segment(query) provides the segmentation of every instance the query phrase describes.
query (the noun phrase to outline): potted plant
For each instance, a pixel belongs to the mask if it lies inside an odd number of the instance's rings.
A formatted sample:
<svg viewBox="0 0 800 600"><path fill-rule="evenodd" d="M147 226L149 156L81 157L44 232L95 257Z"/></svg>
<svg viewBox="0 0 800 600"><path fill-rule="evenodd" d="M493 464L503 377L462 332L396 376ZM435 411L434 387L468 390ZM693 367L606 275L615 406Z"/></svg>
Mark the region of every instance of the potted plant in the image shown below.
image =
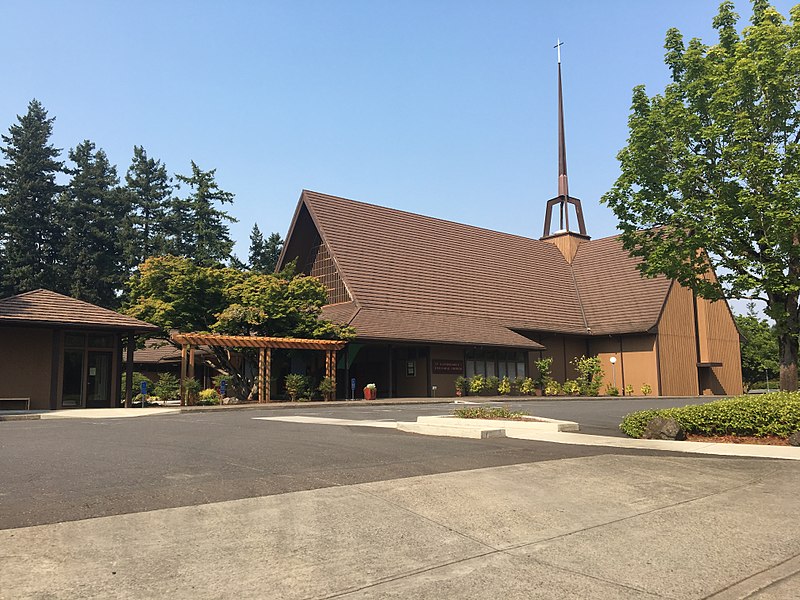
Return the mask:
<svg viewBox="0 0 800 600"><path fill-rule="evenodd" d="M375 400L377 397L377 387L375 383L370 383L365 386L364 391L364 400Z"/></svg>

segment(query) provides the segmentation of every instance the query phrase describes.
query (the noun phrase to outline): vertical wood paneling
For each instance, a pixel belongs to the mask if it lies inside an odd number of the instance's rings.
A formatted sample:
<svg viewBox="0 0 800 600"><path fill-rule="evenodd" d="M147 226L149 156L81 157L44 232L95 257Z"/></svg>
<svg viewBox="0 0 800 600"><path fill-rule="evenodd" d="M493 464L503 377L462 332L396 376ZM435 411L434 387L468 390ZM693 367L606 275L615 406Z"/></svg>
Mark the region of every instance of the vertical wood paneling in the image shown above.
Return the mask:
<svg viewBox="0 0 800 600"><path fill-rule="evenodd" d="M739 394L743 392L739 335L730 311L725 301L712 302L698 298L698 313L703 315L703 319L698 319L699 329L701 340L705 339L706 357L702 357L702 362L722 363L722 367L711 367L707 383L708 393L725 394Z"/></svg>
<svg viewBox="0 0 800 600"><path fill-rule="evenodd" d="M671 288L658 326L659 346L659 354L662 384L662 395L698 395L697 352L695 335L693 295L691 291L675 283Z"/></svg>

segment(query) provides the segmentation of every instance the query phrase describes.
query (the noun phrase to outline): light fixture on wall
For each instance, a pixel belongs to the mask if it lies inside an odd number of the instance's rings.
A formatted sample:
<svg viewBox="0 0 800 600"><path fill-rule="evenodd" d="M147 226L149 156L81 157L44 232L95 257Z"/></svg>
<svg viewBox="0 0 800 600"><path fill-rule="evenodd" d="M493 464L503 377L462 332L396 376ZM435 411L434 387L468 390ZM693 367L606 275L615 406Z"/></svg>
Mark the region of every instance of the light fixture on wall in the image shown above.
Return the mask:
<svg viewBox="0 0 800 600"><path fill-rule="evenodd" d="M616 387L615 369L615 365L617 361L616 356L611 356L609 360L610 360L612 371L612 383L613 387Z"/></svg>

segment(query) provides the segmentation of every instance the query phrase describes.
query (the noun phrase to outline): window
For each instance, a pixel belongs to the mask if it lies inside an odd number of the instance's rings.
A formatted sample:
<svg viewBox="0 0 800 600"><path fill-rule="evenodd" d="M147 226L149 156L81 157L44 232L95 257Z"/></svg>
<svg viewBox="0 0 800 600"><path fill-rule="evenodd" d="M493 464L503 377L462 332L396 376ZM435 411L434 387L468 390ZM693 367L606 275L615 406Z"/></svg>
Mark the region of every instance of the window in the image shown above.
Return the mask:
<svg viewBox="0 0 800 600"><path fill-rule="evenodd" d="M507 377L512 380L526 377L526 353L517 351L506 351L475 349L471 349L466 352L466 376L482 375L486 377L496 376L500 378Z"/></svg>

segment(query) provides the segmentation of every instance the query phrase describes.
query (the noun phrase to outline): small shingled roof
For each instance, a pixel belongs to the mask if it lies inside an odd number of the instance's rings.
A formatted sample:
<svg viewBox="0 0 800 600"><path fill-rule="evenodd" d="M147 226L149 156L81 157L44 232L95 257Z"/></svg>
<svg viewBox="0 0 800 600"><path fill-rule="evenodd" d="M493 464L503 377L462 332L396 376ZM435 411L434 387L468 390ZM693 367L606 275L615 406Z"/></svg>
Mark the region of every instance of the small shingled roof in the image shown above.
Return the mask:
<svg viewBox="0 0 800 600"><path fill-rule="evenodd" d="M0 325L29 325L34 324L80 328L133 331L140 333L160 331L158 327L140 320L82 301L46 289L38 289L6 298L0 299Z"/></svg>
<svg viewBox="0 0 800 600"><path fill-rule="evenodd" d="M354 325L359 338L522 347L540 347L519 333L543 332L578 335L601 335L648 332L656 326L671 283L667 278L644 279L636 269L637 259L630 257L617 236L584 242L570 265L553 243L490 230L305 190L302 194L289 237L298 219L304 218L303 205L330 252L353 301L326 307L322 314L331 320Z"/></svg>

